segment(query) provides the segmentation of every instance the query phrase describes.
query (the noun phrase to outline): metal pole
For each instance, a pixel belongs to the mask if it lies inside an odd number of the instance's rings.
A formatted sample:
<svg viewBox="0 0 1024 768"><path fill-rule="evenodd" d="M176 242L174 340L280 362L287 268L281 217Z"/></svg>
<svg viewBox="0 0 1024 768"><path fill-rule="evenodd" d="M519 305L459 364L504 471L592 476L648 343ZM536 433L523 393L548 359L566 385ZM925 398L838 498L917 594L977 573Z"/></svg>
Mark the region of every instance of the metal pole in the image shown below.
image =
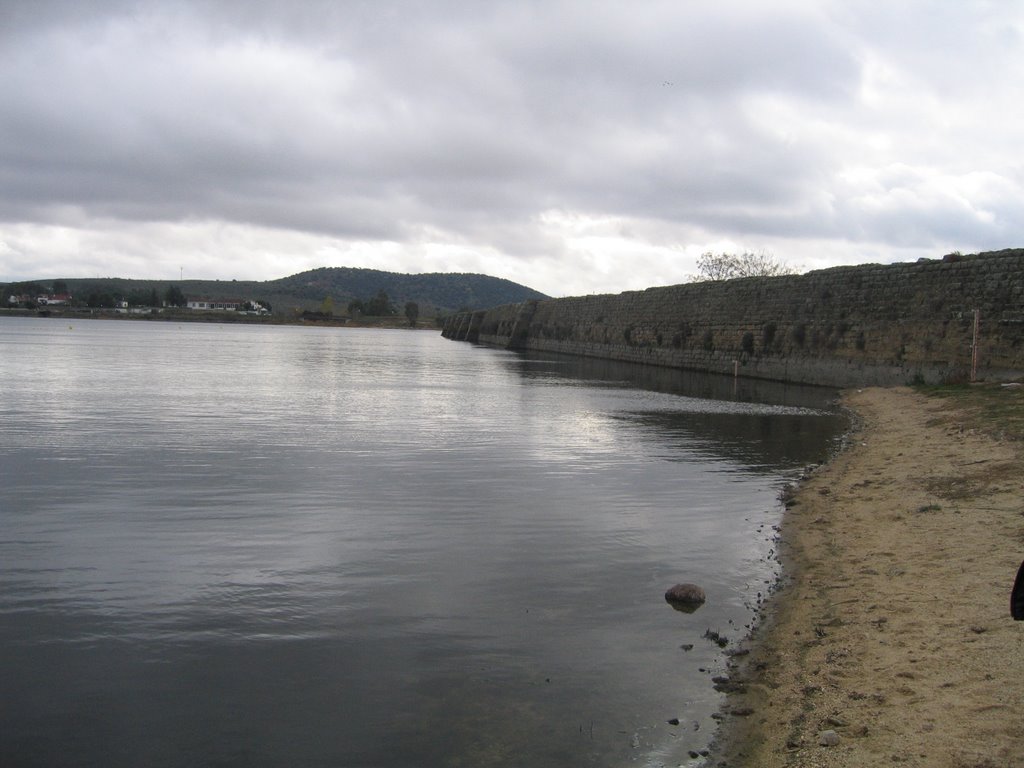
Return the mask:
<svg viewBox="0 0 1024 768"><path fill-rule="evenodd" d="M977 376L978 348L978 344L980 317L980 310L974 309L974 322L972 348L972 356L971 375L970 380L972 383L976 382Z"/></svg>

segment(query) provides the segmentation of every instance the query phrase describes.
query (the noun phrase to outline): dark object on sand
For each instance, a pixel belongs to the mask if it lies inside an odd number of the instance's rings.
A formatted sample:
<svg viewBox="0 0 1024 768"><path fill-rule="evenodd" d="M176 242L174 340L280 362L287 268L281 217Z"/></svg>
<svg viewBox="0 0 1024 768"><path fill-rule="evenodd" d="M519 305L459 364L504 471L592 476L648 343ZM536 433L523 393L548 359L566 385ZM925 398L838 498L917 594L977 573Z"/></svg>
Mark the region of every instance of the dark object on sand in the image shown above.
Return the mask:
<svg viewBox="0 0 1024 768"><path fill-rule="evenodd" d="M699 586L694 584L685 583L675 585L665 592L665 600L671 604L676 610L691 613L704 603L706 598L704 590Z"/></svg>
<svg viewBox="0 0 1024 768"><path fill-rule="evenodd" d="M1011 596L1011 614L1014 620L1024 621L1024 562L1022 562L1017 574Z"/></svg>

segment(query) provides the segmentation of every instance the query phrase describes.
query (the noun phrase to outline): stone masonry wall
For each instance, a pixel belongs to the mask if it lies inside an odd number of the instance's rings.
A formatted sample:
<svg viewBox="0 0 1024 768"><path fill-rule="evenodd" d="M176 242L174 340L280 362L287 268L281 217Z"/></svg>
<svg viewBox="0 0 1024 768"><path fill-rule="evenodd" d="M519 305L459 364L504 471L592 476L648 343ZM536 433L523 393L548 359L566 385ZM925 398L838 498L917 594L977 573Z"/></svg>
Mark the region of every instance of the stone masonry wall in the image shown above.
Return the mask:
<svg viewBox="0 0 1024 768"><path fill-rule="evenodd" d="M539 350L770 379L834 386L882 385L967 380L971 369L974 310L979 310L978 378L1003 379L1024 375L1024 249L901 264L840 267L800 275L685 284L610 295L575 297L511 305L450 317L443 331L445 336L512 348Z"/></svg>

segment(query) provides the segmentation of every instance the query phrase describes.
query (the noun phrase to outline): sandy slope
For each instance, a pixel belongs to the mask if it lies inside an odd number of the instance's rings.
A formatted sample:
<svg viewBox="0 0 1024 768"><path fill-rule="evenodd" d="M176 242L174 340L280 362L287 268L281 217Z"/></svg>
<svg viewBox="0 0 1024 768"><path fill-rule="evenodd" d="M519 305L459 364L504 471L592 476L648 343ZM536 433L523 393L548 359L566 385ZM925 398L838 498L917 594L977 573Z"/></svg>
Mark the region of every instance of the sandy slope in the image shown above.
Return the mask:
<svg viewBox="0 0 1024 768"><path fill-rule="evenodd" d="M923 766L936 767L1024 766L1024 623L1009 618L1009 592L1024 554L1024 445L995 440L962 428L946 400L928 398L907 389L870 389L845 394L845 401L863 420L850 448L810 477L798 491L783 525L782 557L789 582L773 599L770 618L732 673L741 692L730 696L723 751L710 764L736 766ZM820 746L821 732L832 729L840 739L835 746Z"/></svg>

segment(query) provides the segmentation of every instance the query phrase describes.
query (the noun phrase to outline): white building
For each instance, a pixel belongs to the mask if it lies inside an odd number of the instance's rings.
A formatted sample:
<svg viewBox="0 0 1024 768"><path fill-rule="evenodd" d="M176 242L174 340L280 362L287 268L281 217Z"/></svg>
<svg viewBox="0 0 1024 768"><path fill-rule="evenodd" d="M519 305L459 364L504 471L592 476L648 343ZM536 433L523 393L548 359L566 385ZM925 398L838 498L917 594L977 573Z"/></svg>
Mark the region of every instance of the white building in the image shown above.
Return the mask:
<svg viewBox="0 0 1024 768"><path fill-rule="evenodd" d="M205 297L195 299L191 299L186 302L189 309L202 310L238 311L245 302L237 299L213 299Z"/></svg>

